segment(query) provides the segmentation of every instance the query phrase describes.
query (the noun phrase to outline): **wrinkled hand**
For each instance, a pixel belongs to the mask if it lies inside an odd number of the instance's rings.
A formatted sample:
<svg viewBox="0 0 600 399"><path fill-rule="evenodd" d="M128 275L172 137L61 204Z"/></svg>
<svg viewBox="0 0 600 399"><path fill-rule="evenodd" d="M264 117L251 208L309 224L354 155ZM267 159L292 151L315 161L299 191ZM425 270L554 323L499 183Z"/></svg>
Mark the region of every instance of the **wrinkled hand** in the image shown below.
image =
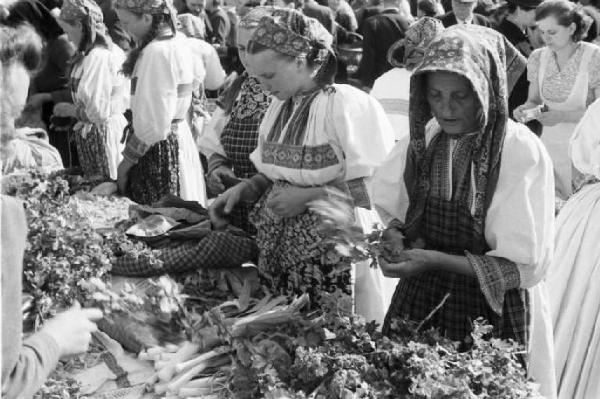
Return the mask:
<svg viewBox="0 0 600 399"><path fill-rule="evenodd" d="M381 238L382 255L385 260L389 262L396 263L404 260L407 258L402 255L404 250L404 236L401 231L395 228L389 228L383 231Z"/></svg>
<svg viewBox="0 0 600 399"><path fill-rule="evenodd" d="M291 186L279 189L272 194L266 204L272 211L276 215L283 218L287 218L296 216L307 210L308 203L316 198L315 188L303 188Z"/></svg>
<svg viewBox="0 0 600 399"><path fill-rule="evenodd" d="M69 103L65 102L56 103L53 109L53 114L58 117L76 117L76 109L74 105L74 104Z"/></svg>
<svg viewBox="0 0 600 399"><path fill-rule="evenodd" d="M232 187L216 198L210 206L208 210L209 216L215 230L223 230L229 223L229 215L234 208L243 198L245 189L247 191L247 182L242 182Z"/></svg>
<svg viewBox="0 0 600 399"><path fill-rule="evenodd" d="M402 256L407 259L398 263L390 263L383 257L378 257L379 265L384 276L392 278L404 278L419 274L427 271L432 270L437 261L436 251L419 249L411 249L402 252Z"/></svg>
<svg viewBox="0 0 600 399"><path fill-rule="evenodd" d="M96 308L86 308L82 309L77 303L74 307L58 315L44 324L42 330L53 338L58 345L61 357L65 357L85 352L87 351L91 338L91 333L97 331L97 327L94 321L102 318L103 314L101 310Z"/></svg>
<svg viewBox="0 0 600 399"><path fill-rule="evenodd" d="M229 168L225 166L219 166L210 173L207 179L207 184L209 188L212 193L217 194L223 193L227 189L221 177L227 176L236 179L234 172Z"/></svg>
<svg viewBox="0 0 600 399"><path fill-rule="evenodd" d="M541 112L537 119L545 126L553 126L560 123L564 122L566 120L566 116L563 111L558 111L554 110L554 111Z"/></svg>

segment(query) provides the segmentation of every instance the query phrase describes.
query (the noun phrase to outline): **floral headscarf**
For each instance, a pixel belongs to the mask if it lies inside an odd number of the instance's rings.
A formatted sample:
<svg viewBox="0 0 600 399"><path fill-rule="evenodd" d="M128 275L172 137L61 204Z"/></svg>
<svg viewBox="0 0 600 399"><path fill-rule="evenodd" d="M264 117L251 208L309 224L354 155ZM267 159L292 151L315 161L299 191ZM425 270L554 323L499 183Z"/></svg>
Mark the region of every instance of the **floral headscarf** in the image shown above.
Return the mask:
<svg viewBox="0 0 600 399"><path fill-rule="evenodd" d="M410 147L404 176L410 200L406 221L407 229L418 228L422 217L430 183L430 162L428 162L425 133L427 123L432 119L432 113L426 97L426 77L428 72L443 71L455 73L464 77L471 83L483 111L484 126L478 136L472 161L475 180L474 207L475 233L483 236L485 217L495 191L499 175L501 155L507 127L508 115L507 98L516 81L525 70L526 60L507 40L504 36L490 29L473 25L456 25L445 30L431 42L421 63L411 77L410 109Z"/></svg>
<svg viewBox="0 0 600 399"><path fill-rule="evenodd" d="M421 52L423 55L429 43L439 34L444 30L444 26L439 19L430 17L422 17L410 26L405 33L405 37L399 40L392 45L388 51L387 60L392 66L401 68L405 66L408 59L416 52Z"/></svg>
<svg viewBox="0 0 600 399"><path fill-rule="evenodd" d="M172 0L116 0L116 7L140 14L152 14L150 15L164 14L169 15L171 20L171 29L174 34L176 31L177 13L173 5Z"/></svg>
<svg viewBox="0 0 600 399"><path fill-rule="evenodd" d="M60 12L59 20L69 23L76 21L80 21L87 20L91 30L91 42L94 43L98 34L105 35L106 31L103 21L103 13L99 6L92 0L64 0Z"/></svg>
<svg viewBox="0 0 600 399"><path fill-rule="evenodd" d="M306 16L298 11L285 8L277 8L273 10L272 15L261 18L259 25L253 34L251 40L280 53L295 57L305 55L317 48L319 51L316 61L317 66L316 71L323 65L327 63L328 57L335 56L332 49L333 37L318 20Z"/></svg>

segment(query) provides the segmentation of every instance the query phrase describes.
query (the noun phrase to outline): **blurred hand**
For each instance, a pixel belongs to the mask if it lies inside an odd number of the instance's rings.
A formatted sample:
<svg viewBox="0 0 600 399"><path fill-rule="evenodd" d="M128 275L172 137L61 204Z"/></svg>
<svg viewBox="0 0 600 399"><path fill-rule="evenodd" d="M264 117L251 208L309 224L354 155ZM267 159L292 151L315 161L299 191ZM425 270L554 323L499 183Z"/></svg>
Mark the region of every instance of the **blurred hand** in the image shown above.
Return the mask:
<svg viewBox="0 0 600 399"><path fill-rule="evenodd" d="M526 122L528 118L527 117L524 111L534 108L538 106L539 105L531 102L527 102L523 104L514 109L513 114L513 118L517 121L522 123Z"/></svg>
<svg viewBox="0 0 600 399"><path fill-rule="evenodd" d="M298 215L307 210L307 204L319 196L317 190L321 190L318 188L304 188L292 186L280 188L271 195L266 205L272 210L274 214L280 217L285 218L293 217Z"/></svg>
<svg viewBox="0 0 600 399"><path fill-rule="evenodd" d="M87 351L91 338L91 334L98 330L94 321L103 318L102 310L95 308L86 308L82 309L77 303L74 307L58 315L44 324L42 330L53 338L56 342L60 350L60 356L65 357L82 353Z"/></svg>
<svg viewBox="0 0 600 399"><path fill-rule="evenodd" d="M26 104L25 109L29 110L36 109L40 109L45 102L51 101L51 96L47 93L37 93L30 96L29 97Z"/></svg>
<svg viewBox="0 0 600 399"><path fill-rule="evenodd" d="M387 228L383 233L381 239L382 252L381 254L385 260L389 262L396 263L407 259L403 256L404 248L404 236L401 231L395 228Z"/></svg>
<svg viewBox="0 0 600 399"><path fill-rule="evenodd" d="M53 109L53 114L58 117L76 117L76 109L74 105L75 104L68 103L66 102L56 103Z"/></svg>
<svg viewBox="0 0 600 399"><path fill-rule="evenodd" d="M229 168L225 166L219 166L210 173L207 179L207 184L210 190L214 194L219 194L223 193L226 189L226 187L221 177L227 176L236 179L234 172Z"/></svg>

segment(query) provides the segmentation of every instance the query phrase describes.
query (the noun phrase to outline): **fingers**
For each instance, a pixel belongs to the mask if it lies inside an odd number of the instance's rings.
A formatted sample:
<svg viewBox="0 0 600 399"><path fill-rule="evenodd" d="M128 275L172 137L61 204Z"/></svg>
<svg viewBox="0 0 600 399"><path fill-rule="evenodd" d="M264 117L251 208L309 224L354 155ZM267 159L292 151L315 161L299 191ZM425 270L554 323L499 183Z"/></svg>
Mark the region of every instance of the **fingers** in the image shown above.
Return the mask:
<svg viewBox="0 0 600 399"><path fill-rule="evenodd" d="M85 309L81 309L82 314L87 318L90 320L98 320L102 318L103 317L103 313L100 309L96 308L87 308Z"/></svg>

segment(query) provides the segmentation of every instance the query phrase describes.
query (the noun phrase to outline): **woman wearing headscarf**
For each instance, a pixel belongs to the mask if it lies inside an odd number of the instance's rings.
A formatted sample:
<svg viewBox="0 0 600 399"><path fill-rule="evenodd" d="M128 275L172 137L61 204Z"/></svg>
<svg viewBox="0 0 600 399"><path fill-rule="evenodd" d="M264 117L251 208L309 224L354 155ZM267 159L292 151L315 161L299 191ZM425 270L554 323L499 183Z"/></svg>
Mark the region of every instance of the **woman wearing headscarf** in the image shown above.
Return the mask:
<svg viewBox="0 0 600 399"><path fill-rule="evenodd" d="M432 17L422 17L410 26L404 37L392 45L388 52L388 61L394 68L377 78L370 93L374 97L379 100L393 125L396 141L407 135L409 131L408 113L410 77L415 67L419 64L430 41L445 29L440 20Z"/></svg>
<svg viewBox="0 0 600 399"><path fill-rule="evenodd" d="M558 398L563 399L579 399L600 397L600 385L598 379L600 372L600 331L598 324L600 313L600 290L597 284L600 278L600 248L597 241L600 233L600 144L598 128L600 124L600 100L596 100L589 108L576 128L570 143L569 153L576 169L585 176L590 183L585 185L568 200L559 213L556 220L555 257L548 273L547 282L549 290L552 294L550 304L554 329L556 368L556 373L558 380Z"/></svg>
<svg viewBox="0 0 600 399"><path fill-rule="evenodd" d="M138 203L151 204L167 194L175 194L186 200L195 200L206 206L206 198L202 168L197 150L186 119L191 103L194 75L194 68L188 55L187 40L176 28L176 16L170 0L118 0L116 5L117 14L127 30L136 38L139 45L129 55L123 67L124 73L131 78L131 100L132 122L127 131L127 141L123 154L124 158L118 169L118 189Z"/></svg>
<svg viewBox="0 0 600 399"><path fill-rule="evenodd" d="M508 118L507 95L525 66L524 59L504 37L486 28L461 25L447 29L430 44L421 63L411 77L410 120L410 138L401 142L376 174L373 189L374 203L388 228L384 237L388 248L380 259L380 265L385 275L401 278L385 320L384 333L392 331L395 318L406 316L420 322L449 295L438 311L425 324L437 328L448 338L461 341L470 335L473 320L483 316L493 327L494 336L517 341L527 348L530 342L531 309L530 290L540 282L552 258L553 220L554 213L552 164L541 142L523 125L515 123ZM422 241L425 248L401 250L403 234L408 242Z"/></svg>
<svg viewBox="0 0 600 399"><path fill-rule="evenodd" d="M105 179L116 179L118 166L122 159L121 153L123 149L121 142L122 135L127 122L123 114L129 105L129 81L119 72L126 56L124 52L110 40L105 29L102 11L93 0L64 0L58 20L71 41L79 50L72 63L70 77L70 86L73 103L57 103L54 108L54 115L58 117L75 117L78 121L73 130L80 165L86 177L99 176Z"/></svg>
<svg viewBox="0 0 600 399"><path fill-rule="evenodd" d="M258 77L262 87L274 97L261 124L257 148L250 157L259 174L231 188L216 199L210 210L213 223L218 226L226 223L225 218L239 201L257 202L256 206L250 218L257 230L256 240L260 250L258 268L264 282L274 293L293 294L308 292L313 302L318 304L324 289L333 290L338 294L350 292L350 265L328 258L319 233L320 216L308 209L309 202L327 196L332 188L344 191L352 201L353 206L369 208L370 202L365 183L392 144L384 142L391 128L380 105L373 98L351 86L332 84L337 61L331 48L332 37L317 21L294 10L278 9L270 16L262 18L248 45L246 58L249 73Z"/></svg>
<svg viewBox="0 0 600 399"><path fill-rule="evenodd" d="M208 128L208 132L200 141L201 151L208 157L208 185L214 195L220 194L235 183L239 179L247 179L258 173L250 158L250 154L256 149L260 124L271 101L269 94L262 89L257 79L244 71L223 94L217 101L218 107ZM239 23L237 38L237 45L240 61L245 67L247 63L246 54L248 43L261 18L271 14L273 7L257 7L246 14ZM231 217L232 224L250 233L256 233L248 219L252 205L241 203L236 208Z"/></svg>

